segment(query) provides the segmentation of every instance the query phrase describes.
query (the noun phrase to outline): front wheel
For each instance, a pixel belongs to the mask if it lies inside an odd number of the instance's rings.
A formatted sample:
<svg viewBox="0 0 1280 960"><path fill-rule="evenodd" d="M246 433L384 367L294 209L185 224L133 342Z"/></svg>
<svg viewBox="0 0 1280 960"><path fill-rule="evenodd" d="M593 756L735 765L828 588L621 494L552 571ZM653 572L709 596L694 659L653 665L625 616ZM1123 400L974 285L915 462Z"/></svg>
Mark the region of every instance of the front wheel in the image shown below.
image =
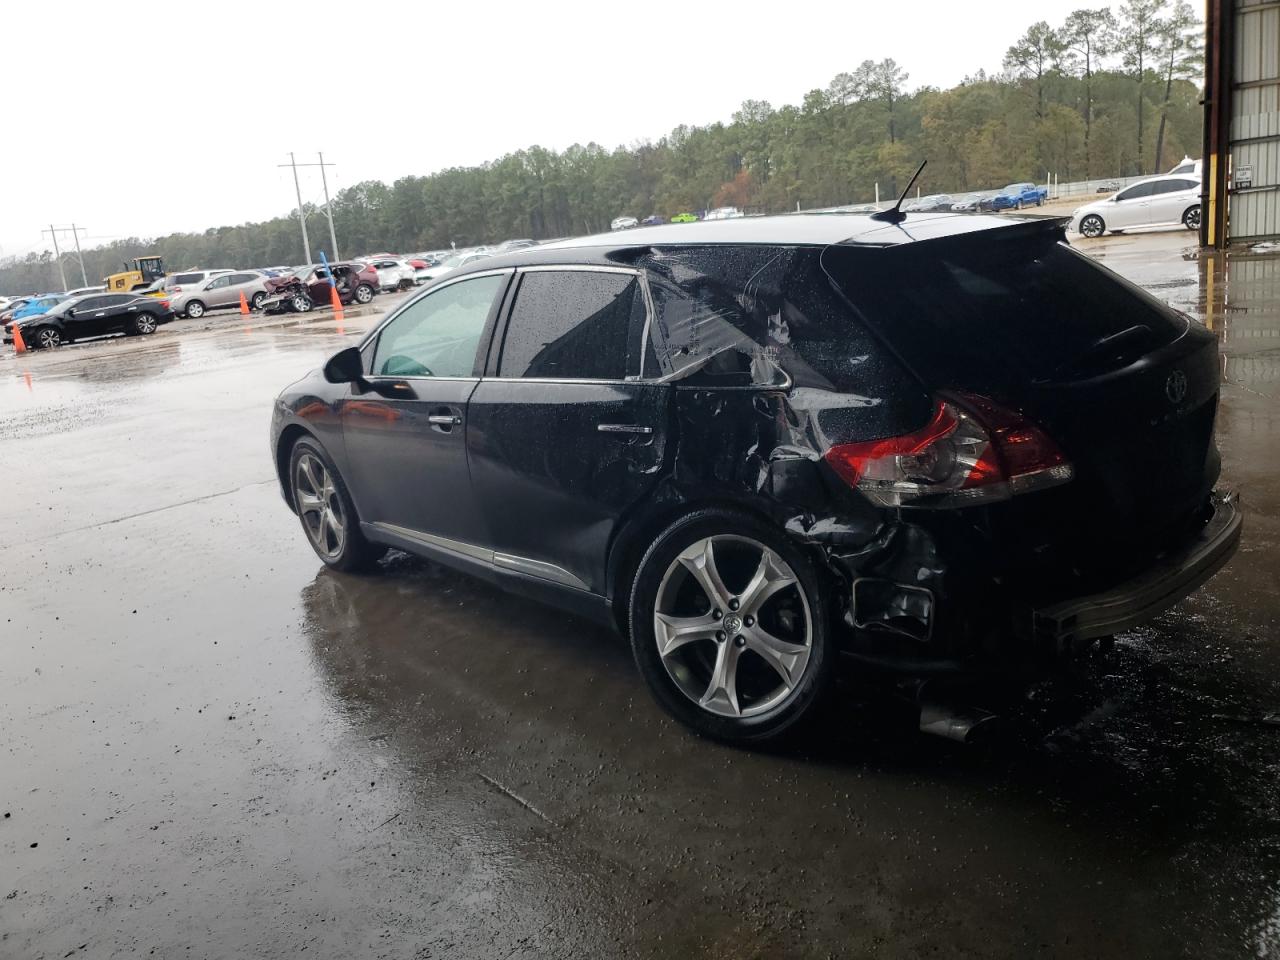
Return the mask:
<svg viewBox="0 0 1280 960"><path fill-rule="evenodd" d="M299 293L289 299L288 304L291 311L298 313L302 313L309 312L313 306L312 300L307 294Z"/></svg>
<svg viewBox="0 0 1280 960"><path fill-rule="evenodd" d="M60 331L54 327L47 326L43 326L36 329L32 338L34 342L41 348L46 349L51 349L60 346L63 342L63 338Z"/></svg>
<svg viewBox="0 0 1280 960"><path fill-rule="evenodd" d="M653 695L666 711L699 734L730 742L757 743L780 738L814 715L828 688L834 667L823 588L811 562L796 544L775 528L749 517L722 510L701 510L676 522L659 536L642 560L631 591L630 630L634 658Z"/></svg>
<svg viewBox="0 0 1280 960"><path fill-rule="evenodd" d="M141 312L134 316L131 327L132 332L138 335L149 335L155 333L157 326L157 321L154 315L147 312Z"/></svg>
<svg viewBox="0 0 1280 960"><path fill-rule="evenodd" d="M314 440L304 437L294 445L290 458L290 480L293 503L309 543L323 562L334 569L350 572L370 569L386 552L387 548L370 543L361 532L353 503L342 479L329 458Z"/></svg>
<svg viewBox="0 0 1280 960"><path fill-rule="evenodd" d="M1201 209L1199 203L1187 209L1182 216L1182 223L1187 229L1195 231L1199 229L1201 220Z"/></svg>
<svg viewBox="0 0 1280 960"><path fill-rule="evenodd" d="M262 309L262 305L266 298L265 292L260 291L253 294L250 301L250 308L254 311L259 311Z"/></svg>
<svg viewBox="0 0 1280 960"><path fill-rule="evenodd" d="M206 308L202 301L196 300L190 300L185 307L185 312L186 316L192 319L199 319L205 314Z"/></svg>
<svg viewBox="0 0 1280 960"><path fill-rule="evenodd" d="M1105 231L1105 224L1099 216L1090 214L1083 219L1080 224L1080 232L1082 236L1089 238L1096 238L1102 235Z"/></svg>
<svg viewBox="0 0 1280 960"><path fill-rule="evenodd" d="M1024 203L1020 198L1016 203L1016 209L1020 211L1024 208Z"/></svg>
<svg viewBox="0 0 1280 960"><path fill-rule="evenodd" d="M372 301L374 294L373 288L366 284L359 284L354 292L354 299L361 304L367 304Z"/></svg>

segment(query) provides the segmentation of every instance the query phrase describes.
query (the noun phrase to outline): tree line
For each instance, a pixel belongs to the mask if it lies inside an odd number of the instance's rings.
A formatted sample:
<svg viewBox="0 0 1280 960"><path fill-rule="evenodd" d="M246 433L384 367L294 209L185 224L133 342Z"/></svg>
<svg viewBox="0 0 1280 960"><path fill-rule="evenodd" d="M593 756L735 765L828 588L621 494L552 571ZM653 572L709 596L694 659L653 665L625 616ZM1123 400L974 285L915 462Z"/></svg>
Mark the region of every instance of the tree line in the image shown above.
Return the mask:
<svg viewBox="0 0 1280 960"><path fill-rule="evenodd" d="M1115 13L1107 7L1078 9L1057 25L1035 22L1009 47L999 73L979 71L952 88L908 87L909 75L894 59L868 60L809 93L795 106L748 99L727 123L677 127L659 140L609 149L594 143L556 151L533 145L488 163L384 182L368 180L338 192L331 208L341 251L347 256L384 250L408 252L528 237L543 239L605 230L616 215L669 215L731 204L752 212L780 212L858 202L894 194L923 158L930 161L918 185L925 194L997 187L1012 181L1130 176L1162 171L1186 154L1198 155L1201 126L1198 83L1202 54L1202 26L1186 0L1126 0ZM83 252L90 283L120 269L122 260L157 251L171 268L297 264L303 257L297 212L265 221L151 238L129 238ZM59 271L50 250L0 262L0 291L14 293L57 288ZM312 238L328 237L322 207L304 207ZM80 277L74 255L63 255L68 279Z"/></svg>

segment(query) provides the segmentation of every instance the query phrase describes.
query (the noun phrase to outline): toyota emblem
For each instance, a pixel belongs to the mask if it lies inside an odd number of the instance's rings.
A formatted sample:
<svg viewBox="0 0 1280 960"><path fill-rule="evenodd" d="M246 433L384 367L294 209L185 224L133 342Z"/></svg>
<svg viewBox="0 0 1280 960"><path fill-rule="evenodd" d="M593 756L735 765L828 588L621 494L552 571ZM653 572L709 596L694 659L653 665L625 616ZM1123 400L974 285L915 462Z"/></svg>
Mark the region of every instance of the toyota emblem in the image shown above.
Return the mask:
<svg viewBox="0 0 1280 960"><path fill-rule="evenodd" d="M1180 370L1174 370L1168 377L1165 384L1165 392L1168 399L1174 405L1180 404L1185 399L1188 384L1186 374Z"/></svg>

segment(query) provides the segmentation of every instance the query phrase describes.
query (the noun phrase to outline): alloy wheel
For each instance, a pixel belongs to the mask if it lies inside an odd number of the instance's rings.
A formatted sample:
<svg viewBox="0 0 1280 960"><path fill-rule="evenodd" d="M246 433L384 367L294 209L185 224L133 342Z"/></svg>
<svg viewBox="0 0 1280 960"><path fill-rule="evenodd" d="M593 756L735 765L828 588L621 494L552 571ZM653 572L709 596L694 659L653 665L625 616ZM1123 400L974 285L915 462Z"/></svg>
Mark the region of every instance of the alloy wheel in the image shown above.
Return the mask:
<svg viewBox="0 0 1280 960"><path fill-rule="evenodd" d="M186 310L188 317L195 319L201 318L205 312L205 306L199 301L192 301L187 305Z"/></svg>
<svg viewBox="0 0 1280 960"><path fill-rule="evenodd" d="M1190 230L1196 230L1200 228L1201 214L1200 207L1196 206L1188 210L1184 216L1183 221L1184 225Z"/></svg>
<svg viewBox="0 0 1280 960"><path fill-rule="evenodd" d="M61 342L61 337L59 332L53 328L46 327L41 329L37 335L38 342L42 348L54 348L60 346Z"/></svg>
<svg viewBox="0 0 1280 960"><path fill-rule="evenodd" d="M808 599L793 568L775 551L751 537L725 534L701 538L679 553L667 569L658 589L654 615L654 634L660 658L669 676L684 695L709 713L732 718L752 717L778 707L790 698L804 678L813 648L813 621Z"/></svg>
<svg viewBox="0 0 1280 960"><path fill-rule="evenodd" d="M292 309L296 312L300 313L309 311L311 307L311 302L309 298L303 295L297 295L291 301Z"/></svg>
<svg viewBox="0 0 1280 960"><path fill-rule="evenodd" d="M294 478L295 501L307 533L318 552L329 558L335 558L341 554L346 540L346 519L344 509L331 475L319 458L310 453L304 453L297 461Z"/></svg>
<svg viewBox="0 0 1280 960"><path fill-rule="evenodd" d="M149 314L144 313L138 315L135 321L135 328L139 334L150 334L155 332L157 324L154 318Z"/></svg>
<svg viewBox="0 0 1280 960"><path fill-rule="evenodd" d="M373 296L372 290L368 287L364 285L359 285L355 292L355 299L362 304L367 304L372 300Z"/></svg>
<svg viewBox="0 0 1280 960"><path fill-rule="evenodd" d="M1101 220L1095 216L1086 216L1080 226L1080 231L1083 236L1090 238L1095 238L1099 236L1103 233L1103 225Z"/></svg>

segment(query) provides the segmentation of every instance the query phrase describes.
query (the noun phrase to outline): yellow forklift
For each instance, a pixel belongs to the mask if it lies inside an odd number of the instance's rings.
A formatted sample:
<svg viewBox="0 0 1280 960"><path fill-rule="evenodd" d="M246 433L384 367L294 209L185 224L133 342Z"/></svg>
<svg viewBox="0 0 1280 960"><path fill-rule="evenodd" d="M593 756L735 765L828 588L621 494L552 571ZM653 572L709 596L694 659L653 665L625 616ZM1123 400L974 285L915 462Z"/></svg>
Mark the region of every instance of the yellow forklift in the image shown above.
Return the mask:
<svg viewBox="0 0 1280 960"><path fill-rule="evenodd" d="M125 271L107 276L104 281L107 291L116 292L140 290L149 286L166 275L161 256L146 256L133 259L131 270L129 262L125 262Z"/></svg>

